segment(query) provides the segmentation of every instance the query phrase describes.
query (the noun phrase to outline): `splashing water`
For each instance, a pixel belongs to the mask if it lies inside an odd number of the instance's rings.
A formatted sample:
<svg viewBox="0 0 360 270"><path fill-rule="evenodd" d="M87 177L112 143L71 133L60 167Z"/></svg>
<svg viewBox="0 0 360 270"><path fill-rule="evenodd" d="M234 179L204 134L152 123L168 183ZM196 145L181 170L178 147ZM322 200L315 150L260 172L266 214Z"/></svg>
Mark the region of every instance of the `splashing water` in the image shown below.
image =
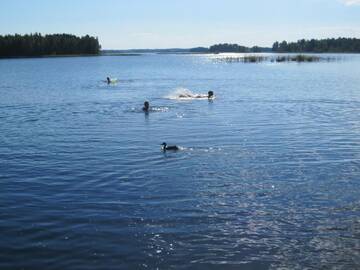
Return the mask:
<svg viewBox="0 0 360 270"><path fill-rule="evenodd" d="M201 100L208 99L208 95L206 94L193 93L190 89L180 87L180 88L175 89L172 93L168 94L165 98L175 100L192 100L196 99L197 100Z"/></svg>
<svg viewBox="0 0 360 270"><path fill-rule="evenodd" d="M106 80L102 80L102 82L109 84L117 84L119 82L118 78L110 78L110 82L109 82Z"/></svg>

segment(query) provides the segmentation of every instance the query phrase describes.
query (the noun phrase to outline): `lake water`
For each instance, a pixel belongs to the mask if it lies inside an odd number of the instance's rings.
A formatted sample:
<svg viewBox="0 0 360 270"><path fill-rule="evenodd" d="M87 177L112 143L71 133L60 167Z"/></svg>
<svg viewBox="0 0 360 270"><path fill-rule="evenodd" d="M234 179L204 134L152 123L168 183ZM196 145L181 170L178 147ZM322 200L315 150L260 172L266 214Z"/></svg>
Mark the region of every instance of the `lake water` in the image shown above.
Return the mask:
<svg viewBox="0 0 360 270"><path fill-rule="evenodd" d="M343 55L337 61L312 63L230 63L205 55L142 55L144 56L24 59L0 60L0 269L299 269L360 269L360 55ZM215 92L216 100L178 100L169 98L180 92L207 93L210 89ZM164 153L159 149L162 142L182 146L182 151ZM147 115L140 111L146 99L154 109ZM107 76L120 79L118 83L109 85L103 82Z"/></svg>

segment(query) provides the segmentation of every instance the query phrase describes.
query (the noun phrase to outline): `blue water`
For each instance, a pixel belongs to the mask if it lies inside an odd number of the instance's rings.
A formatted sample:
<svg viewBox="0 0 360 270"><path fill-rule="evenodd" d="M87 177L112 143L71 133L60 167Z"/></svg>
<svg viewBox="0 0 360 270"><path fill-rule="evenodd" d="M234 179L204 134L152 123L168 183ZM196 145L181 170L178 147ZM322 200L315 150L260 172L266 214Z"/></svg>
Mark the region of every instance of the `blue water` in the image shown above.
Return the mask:
<svg viewBox="0 0 360 270"><path fill-rule="evenodd" d="M204 55L145 55L136 57L95 57L0 60L0 269L289 269L359 269L360 263L360 55L346 55L335 61L314 63L229 63ZM179 100L166 98L180 92L183 87L194 93L215 92L216 100ZM182 150L175 153L159 151L163 141L181 146ZM148 114L141 112L142 103L148 99L154 110ZM102 81L108 76L119 79L119 83L108 85Z"/></svg>

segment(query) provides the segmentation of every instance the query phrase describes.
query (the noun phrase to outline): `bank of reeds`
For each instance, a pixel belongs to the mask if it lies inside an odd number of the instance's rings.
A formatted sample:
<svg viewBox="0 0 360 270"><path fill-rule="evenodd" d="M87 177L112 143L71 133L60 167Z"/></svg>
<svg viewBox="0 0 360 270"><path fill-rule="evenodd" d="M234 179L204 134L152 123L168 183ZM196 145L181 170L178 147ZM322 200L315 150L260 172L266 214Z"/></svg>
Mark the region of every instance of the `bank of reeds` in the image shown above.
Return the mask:
<svg viewBox="0 0 360 270"><path fill-rule="evenodd" d="M310 55L306 55L298 54L300 55L295 55L277 56L276 58L272 58L271 61L274 62L274 61L279 62L317 62L322 60L322 58L318 56Z"/></svg>
<svg viewBox="0 0 360 270"><path fill-rule="evenodd" d="M214 58L215 60L216 61L230 63L235 63L239 62L246 63L256 63L265 62L267 61L280 63L283 62L298 62L296 63L308 62L331 61L335 59L336 58L329 57L325 57L314 55L309 55L299 54L297 55L273 55L269 56L259 55L252 55L234 56L218 57Z"/></svg>

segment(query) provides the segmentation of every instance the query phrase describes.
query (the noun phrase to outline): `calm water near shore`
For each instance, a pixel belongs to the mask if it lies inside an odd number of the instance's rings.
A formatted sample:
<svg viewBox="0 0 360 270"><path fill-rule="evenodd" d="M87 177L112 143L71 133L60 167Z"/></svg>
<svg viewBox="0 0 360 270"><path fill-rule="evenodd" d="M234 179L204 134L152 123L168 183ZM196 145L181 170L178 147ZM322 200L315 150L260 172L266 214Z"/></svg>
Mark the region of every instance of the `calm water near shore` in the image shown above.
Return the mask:
<svg viewBox="0 0 360 270"><path fill-rule="evenodd" d="M0 269L290 269L360 269L360 55L342 55L338 61L311 63L230 63L217 59L223 55L144 55L136 57L91 57L0 60ZM206 93L210 90L215 92L216 100L174 100L178 92ZM180 145L182 150L175 153L159 151L161 142ZM140 111L145 99L155 108L148 115ZM107 76L120 79L118 83L109 85L103 82Z"/></svg>

